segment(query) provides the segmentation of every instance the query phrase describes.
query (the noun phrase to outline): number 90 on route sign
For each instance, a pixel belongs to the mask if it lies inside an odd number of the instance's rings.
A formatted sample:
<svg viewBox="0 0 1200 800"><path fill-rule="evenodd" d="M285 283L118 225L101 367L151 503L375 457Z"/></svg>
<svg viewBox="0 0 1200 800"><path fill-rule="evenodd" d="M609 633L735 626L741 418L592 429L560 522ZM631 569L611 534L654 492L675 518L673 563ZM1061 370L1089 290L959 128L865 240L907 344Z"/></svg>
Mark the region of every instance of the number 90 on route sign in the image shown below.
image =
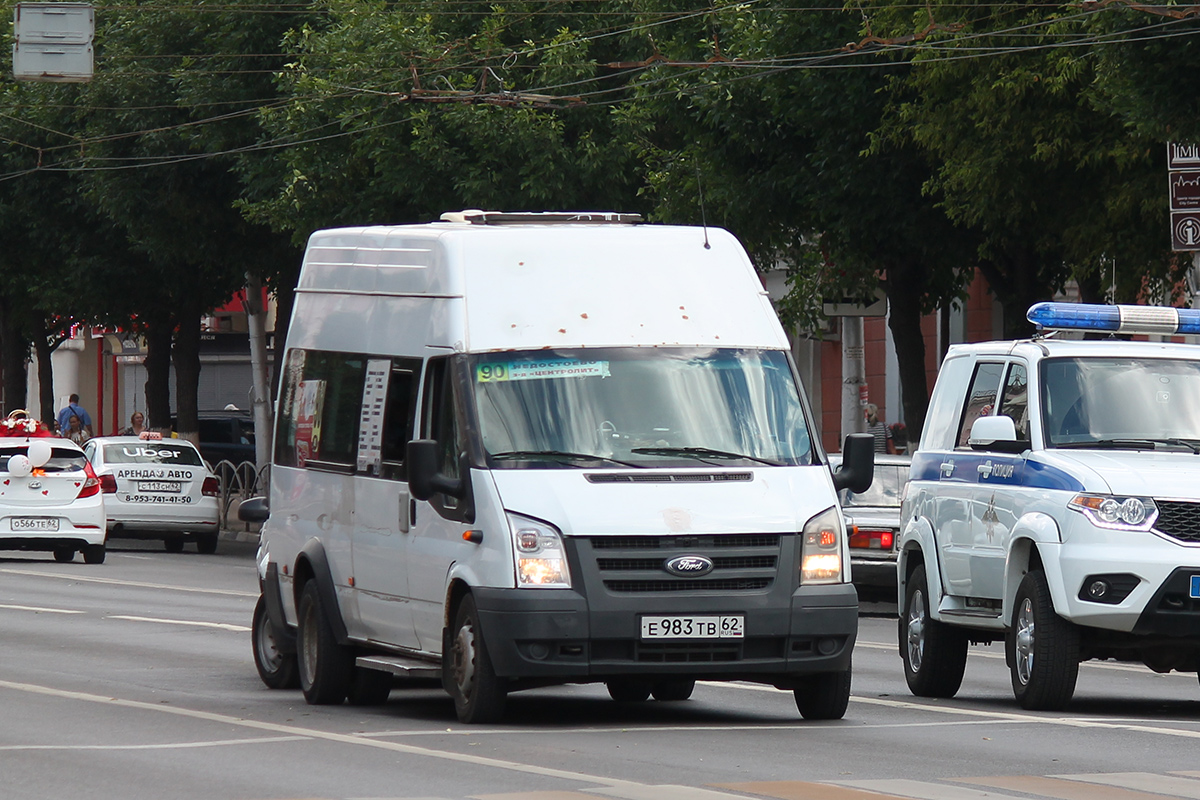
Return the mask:
<svg viewBox="0 0 1200 800"><path fill-rule="evenodd" d="M656 616L642 616L641 621L641 639L699 639L744 638L744 615L706 615L700 616L658 615Z"/></svg>

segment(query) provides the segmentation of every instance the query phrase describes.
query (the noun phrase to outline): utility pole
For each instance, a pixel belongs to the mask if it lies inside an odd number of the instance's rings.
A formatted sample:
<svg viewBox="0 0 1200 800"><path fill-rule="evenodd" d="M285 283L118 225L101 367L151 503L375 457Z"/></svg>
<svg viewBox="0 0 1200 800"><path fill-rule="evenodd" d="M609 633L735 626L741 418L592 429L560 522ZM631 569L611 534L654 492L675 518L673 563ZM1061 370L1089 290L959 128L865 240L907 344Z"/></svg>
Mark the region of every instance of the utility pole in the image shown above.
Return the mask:
<svg viewBox="0 0 1200 800"><path fill-rule="evenodd" d="M842 358L842 371L841 436L842 440L851 433L862 432L866 429L863 410L867 402L867 386L865 374L864 329L864 318L860 316L842 316L841 320Z"/></svg>

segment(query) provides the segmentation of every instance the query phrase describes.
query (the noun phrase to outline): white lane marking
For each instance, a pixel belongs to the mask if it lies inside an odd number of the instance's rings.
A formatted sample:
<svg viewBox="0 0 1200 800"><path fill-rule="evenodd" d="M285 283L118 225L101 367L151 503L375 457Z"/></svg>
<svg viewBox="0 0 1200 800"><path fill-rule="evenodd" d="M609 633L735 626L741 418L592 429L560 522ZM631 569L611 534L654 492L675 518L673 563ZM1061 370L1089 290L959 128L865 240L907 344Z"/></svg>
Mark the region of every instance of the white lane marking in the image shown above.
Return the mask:
<svg viewBox="0 0 1200 800"><path fill-rule="evenodd" d="M277 736L269 737L187 742L146 744L136 745L20 745L0 746L0 752L36 750L45 751L85 751L89 750L114 751L158 750L184 749L229 746L238 746L256 744L301 741L308 741L310 737L300 736Z"/></svg>
<svg viewBox="0 0 1200 800"><path fill-rule="evenodd" d="M82 614L86 613L85 611L64 609L37 607L18 605L0 604L0 608L4 609L28 611L40 613L75 614Z"/></svg>
<svg viewBox="0 0 1200 800"><path fill-rule="evenodd" d="M360 736L303 728L298 726L252 720L216 713L58 689L43 686L0 680L0 688L58 698L165 714L286 735L375 748L388 751L516 772L616 788L637 788L649 785L628 780L520 763L491 757L456 753L394 742L364 738Z"/></svg>
<svg viewBox="0 0 1200 800"><path fill-rule="evenodd" d="M229 590L149 583L107 578L92 577L75 574L67 574L32 570L10 569L0 569L0 573L52 578L80 582L85 582L133 587L228 596L247 597L257 598L260 593L235 590Z"/></svg>
<svg viewBox="0 0 1200 800"><path fill-rule="evenodd" d="M1191 673L1155 673L1144 666L1136 666L1103 662L1085 661L1080 663L1080 669L1097 669L1130 672L1146 675L1157 675L1161 677L1184 676L1191 680ZM886 644L857 640L854 646L870 649L890 651L900 654L895 644ZM972 649L968 651L970 657L975 657L1004 660L1005 656L1003 652L985 652L978 649Z"/></svg>
<svg viewBox="0 0 1200 800"><path fill-rule="evenodd" d="M1200 797L1200 781L1189 778L1138 772L1055 775L1049 777L1108 786L1114 786L1132 790L1162 794L1175 798L1187 798L1194 800Z"/></svg>
<svg viewBox="0 0 1200 800"><path fill-rule="evenodd" d="M632 787L619 787L599 789L587 789L588 794L603 795L628 800L727 800L731 798L745 798L745 795L735 795L704 788L676 785L657 785L651 784Z"/></svg>
<svg viewBox="0 0 1200 800"><path fill-rule="evenodd" d="M113 619L142 622L213 628L237 632L251 632L251 627L222 623L154 618L126 615L107 615L105 619Z"/></svg>
<svg viewBox="0 0 1200 800"><path fill-rule="evenodd" d="M860 789L892 796L898 795L925 800L958 800L990 798L1001 800L1018 800L1017 796L999 793L993 790L979 790L961 786L930 783L908 779L874 779L870 780L825 782L834 785Z"/></svg>

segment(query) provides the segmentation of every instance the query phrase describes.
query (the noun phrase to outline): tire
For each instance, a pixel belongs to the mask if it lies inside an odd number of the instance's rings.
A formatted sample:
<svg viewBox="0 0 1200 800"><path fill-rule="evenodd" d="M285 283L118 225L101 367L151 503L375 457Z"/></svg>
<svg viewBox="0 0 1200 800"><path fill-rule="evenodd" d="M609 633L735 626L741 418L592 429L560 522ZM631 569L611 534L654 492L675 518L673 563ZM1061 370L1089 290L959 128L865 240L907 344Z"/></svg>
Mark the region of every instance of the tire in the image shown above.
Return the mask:
<svg viewBox="0 0 1200 800"><path fill-rule="evenodd" d="M106 556L106 544L98 544L96 545L85 545L82 551L85 563L97 565L104 563Z"/></svg>
<svg viewBox="0 0 1200 800"><path fill-rule="evenodd" d="M959 690L964 675L968 649L968 640L965 633L931 618L929 614L929 595L925 567L921 565L916 567L907 583L904 608L900 618L900 646L907 684L913 695L923 697L952 698Z"/></svg>
<svg viewBox="0 0 1200 800"><path fill-rule="evenodd" d="M650 697L652 690L652 685L649 681L627 678L608 680L606 686L611 698L615 701L625 703L638 703L646 701Z"/></svg>
<svg viewBox="0 0 1200 800"><path fill-rule="evenodd" d="M218 544L218 534L214 533L206 533L198 536L196 541L197 549L200 554L212 555L216 552Z"/></svg>
<svg viewBox="0 0 1200 800"><path fill-rule="evenodd" d="M337 642L323 606L315 579L310 579L303 588L298 609L297 658L300 686L308 703L314 705L334 705L343 703L350 691L354 668L352 651Z"/></svg>
<svg viewBox="0 0 1200 800"><path fill-rule="evenodd" d="M393 686L393 675L387 672L359 667L355 667L348 696L349 704L357 706L377 706L386 704Z"/></svg>
<svg viewBox="0 0 1200 800"><path fill-rule="evenodd" d="M65 563L73 561L75 556L75 551L70 549L57 549L53 551L54 561L61 563Z"/></svg>
<svg viewBox="0 0 1200 800"><path fill-rule="evenodd" d="M1006 636L1006 656L1009 663L1014 694L1021 707L1030 710L1059 711L1068 705L1073 695L1078 675L1080 644L1079 631L1075 625L1059 616L1054 610L1045 574L1039 569L1027 573L1022 580L1015 597L1012 622Z"/></svg>
<svg viewBox="0 0 1200 800"><path fill-rule="evenodd" d="M662 702L684 701L690 698L694 690L695 681L687 679L669 679L655 683L651 690L655 700Z"/></svg>
<svg viewBox="0 0 1200 800"><path fill-rule="evenodd" d="M848 669L842 672L816 674L802 679L801 684L793 690L796 706L804 720L834 720L843 718L847 709L851 690L852 670Z"/></svg>
<svg viewBox="0 0 1200 800"><path fill-rule="evenodd" d="M179 537L172 537L164 540L164 548L167 553L179 553L183 552L184 546L184 540Z"/></svg>
<svg viewBox="0 0 1200 800"><path fill-rule="evenodd" d="M495 674L480 627L477 608L473 596L467 595L462 600L456 612L449 653L450 685L458 719L465 724L480 724L497 722L502 718L507 694L507 684Z"/></svg>
<svg viewBox="0 0 1200 800"><path fill-rule="evenodd" d="M296 654L283 654L277 649L269 621L265 599L261 594L255 606L252 625L252 645L255 665L261 679L266 686L272 689L293 689L299 687Z"/></svg>

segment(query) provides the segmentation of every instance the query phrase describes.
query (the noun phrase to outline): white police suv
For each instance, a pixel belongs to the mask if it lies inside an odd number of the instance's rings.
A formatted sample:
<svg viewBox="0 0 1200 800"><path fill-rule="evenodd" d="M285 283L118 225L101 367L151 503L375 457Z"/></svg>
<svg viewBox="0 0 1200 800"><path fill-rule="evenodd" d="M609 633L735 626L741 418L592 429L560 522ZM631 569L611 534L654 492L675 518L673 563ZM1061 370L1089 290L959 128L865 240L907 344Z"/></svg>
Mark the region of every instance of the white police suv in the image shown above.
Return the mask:
<svg viewBox="0 0 1200 800"><path fill-rule="evenodd" d="M1060 710L1073 696L1080 661L1092 659L1138 660L1157 672L1200 670L1200 346L1165 342L1069 339L1069 331L1170 335L1200 333L1200 311L1155 307L1040 303L1027 316L1041 330L1033 339L952 346L941 367L902 506L900 555L898 560L899 644L909 688L918 696L952 697L961 685L969 642L1004 641L1015 697L1027 709Z"/></svg>

